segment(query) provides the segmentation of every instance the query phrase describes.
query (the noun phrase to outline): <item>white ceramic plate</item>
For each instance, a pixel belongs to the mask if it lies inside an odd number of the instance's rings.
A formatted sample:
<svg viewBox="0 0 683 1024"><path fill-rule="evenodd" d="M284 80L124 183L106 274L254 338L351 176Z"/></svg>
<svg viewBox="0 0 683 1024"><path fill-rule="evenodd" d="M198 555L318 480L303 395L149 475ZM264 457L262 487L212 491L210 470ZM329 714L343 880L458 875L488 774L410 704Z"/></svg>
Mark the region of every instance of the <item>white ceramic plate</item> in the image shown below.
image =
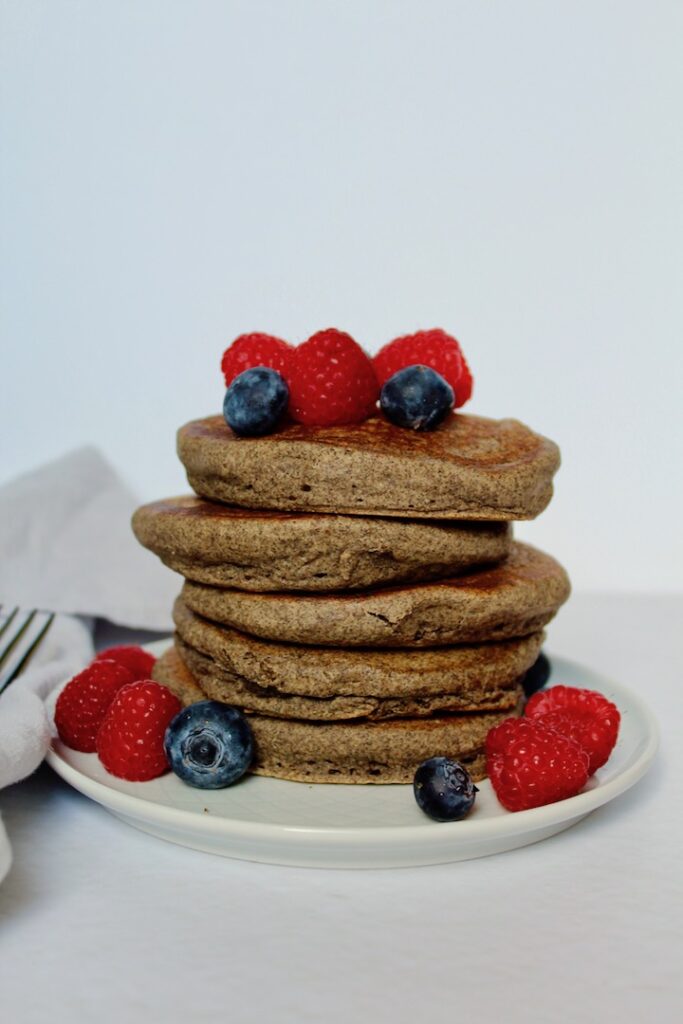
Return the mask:
<svg viewBox="0 0 683 1024"><path fill-rule="evenodd" d="M607 764L590 780L585 790L573 798L528 811L509 813L500 806L488 781L481 783L475 806L467 819L452 823L434 823L417 808L410 785L315 785L248 776L228 790L204 791L188 787L171 773L147 783L129 783L107 774L95 754L76 753L55 740L47 760L62 778L127 823L163 840L227 857L287 865L354 868L416 866L472 859L532 844L564 830L628 789L643 776L654 756L659 736L654 718L639 698L628 690L572 662L551 655L552 671L549 685L560 683L599 690L618 705L622 716L619 740Z"/></svg>

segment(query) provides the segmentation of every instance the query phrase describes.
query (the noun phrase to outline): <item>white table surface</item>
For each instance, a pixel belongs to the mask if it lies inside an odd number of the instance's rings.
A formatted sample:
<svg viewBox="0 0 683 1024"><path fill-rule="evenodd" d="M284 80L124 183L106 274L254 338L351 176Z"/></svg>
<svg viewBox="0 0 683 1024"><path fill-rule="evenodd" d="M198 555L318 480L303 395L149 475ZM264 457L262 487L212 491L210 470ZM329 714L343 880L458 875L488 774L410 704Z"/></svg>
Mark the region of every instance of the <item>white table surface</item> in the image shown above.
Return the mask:
<svg viewBox="0 0 683 1024"><path fill-rule="evenodd" d="M670 596L575 595L552 626L547 649L582 662L642 693L659 719L662 735L661 751L650 773L632 790L570 830L534 846L477 861L417 869L358 871L295 869L233 861L175 847L131 829L64 784L45 765L34 777L0 794L0 808L14 847L15 864L0 890L0 1016L6 1022L225 1022L467 1022L630 1022L679 1020L681 1007L682 801L680 632L683 625L683 599Z"/></svg>

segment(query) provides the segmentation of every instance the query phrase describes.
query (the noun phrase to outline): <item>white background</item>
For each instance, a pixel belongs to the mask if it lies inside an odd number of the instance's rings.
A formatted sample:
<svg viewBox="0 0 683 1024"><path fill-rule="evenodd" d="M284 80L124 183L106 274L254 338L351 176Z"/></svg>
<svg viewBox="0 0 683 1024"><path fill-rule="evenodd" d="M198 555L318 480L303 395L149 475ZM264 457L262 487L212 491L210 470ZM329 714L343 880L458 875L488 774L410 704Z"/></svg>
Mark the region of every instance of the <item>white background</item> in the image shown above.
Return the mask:
<svg viewBox="0 0 683 1024"><path fill-rule="evenodd" d="M669 590L680 588L680 488L683 175L681 128L683 5L675 2L386 2L99 0L4 1L2 11L1 178L2 389L0 482L85 442L99 445L144 500L186 489L174 452L174 430L187 419L219 410L223 391L218 366L224 345L241 331L261 329L298 341L324 325L345 328L372 351L398 333L440 324L459 336L477 379L473 413L516 416L560 442L564 458L555 501L539 521L519 531L564 560L578 589Z"/></svg>

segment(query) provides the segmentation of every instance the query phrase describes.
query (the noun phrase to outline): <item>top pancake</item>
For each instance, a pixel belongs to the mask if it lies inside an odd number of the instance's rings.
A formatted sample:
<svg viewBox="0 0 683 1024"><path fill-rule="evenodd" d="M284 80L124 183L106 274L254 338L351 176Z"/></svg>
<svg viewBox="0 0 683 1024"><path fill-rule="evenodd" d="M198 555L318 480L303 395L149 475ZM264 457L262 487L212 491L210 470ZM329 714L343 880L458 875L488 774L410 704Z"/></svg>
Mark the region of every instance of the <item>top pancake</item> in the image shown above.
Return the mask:
<svg viewBox="0 0 683 1024"><path fill-rule="evenodd" d="M494 420L455 413L433 432L417 432L396 427L379 415L355 426L311 427L290 423L268 436L256 438L237 437L219 415L191 422L178 430L178 454L185 467L190 485L201 496L241 507L293 511L311 511L387 517L485 520L518 520L535 518L546 506L552 497L552 478L560 463L558 446L514 419Z"/></svg>

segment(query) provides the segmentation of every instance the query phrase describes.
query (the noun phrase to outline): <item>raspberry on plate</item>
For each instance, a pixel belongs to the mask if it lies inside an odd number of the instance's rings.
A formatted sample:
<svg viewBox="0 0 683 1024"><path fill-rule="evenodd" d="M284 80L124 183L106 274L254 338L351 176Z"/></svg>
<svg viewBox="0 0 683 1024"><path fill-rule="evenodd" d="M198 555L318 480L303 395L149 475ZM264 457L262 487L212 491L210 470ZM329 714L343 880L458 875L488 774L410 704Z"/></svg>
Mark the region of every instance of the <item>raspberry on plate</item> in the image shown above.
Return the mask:
<svg viewBox="0 0 683 1024"><path fill-rule="evenodd" d="M227 388L242 371L259 366L270 368L275 370L285 377L293 349L286 341L264 333L252 333L239 336L225 351L222 357L221 366Z"/></svg>
<svg viewBox="0 0 683 1024"><path fill-rule="evenodd" d="M149 679L152 670L156 662L156 658L139 646L133 645L119 645L100 651L96 657L96 661L107 660L112 660L125 667L132 673L131 681L136 681L142 679Z"/></svg>
<svg viewBox="0 0 683 1024"><path fill-rule="evenodd" d="M293 419L302 424L325 426L360 423L374 413L379 395L379 388L371 361L361 347L347 333L331 328L316 333L292 352L289 370L283 373L289 387L290 395L289 412Z"/></svg>
<svg viewBox="0 0 683 1024"><path fill-rule="evenodd" d="M55 724L61 740L72 749L89 753L96 750L96 736L106 712L120 689L133 681L133 675L129 669L115 661L98 659L69 681L58 697L55 709Z"/></svg>
<svg viewBox="0 0 683 1024"><path fill-rule="evenodd" d="M425 365L436 371L450 384L455 394L455 407L459 408L471 397L473 385L472 375L463 355L459 342L440 328L435 328L400 337L383 346L373 359L373 363L380 386L399 370L411 365Z"/></svg>
<svg viewBox="0 0 683 1024"><path fill-rule="evenodd" d="M533 695L526 705L525 715L539 724L554 730L578 743L589 756L590 764L589 769L590 775L606 763L617 741L621 716L616 705L596 691L559 685L546 691Z"/></svg>
<svg viewBox="0 0 683 1024"><path fill-rule="evenodd" d="M111 774L129 781L147 781L165 773L169 767L164 748L165 731L170 721L181 709L180 701L169 689L153 681L138 681L125 686L115 697L103 720L96 739L96 750L103 765Z"/></svg>
<svg viewBox="0 0 683 1024"><path fill-rule="evenodd" d="M486 743L487 773L499 801L508 811L520 811L556 802L577 795L589 778L589 758L583 749L572 740L525 718L509 718L489 732Z"/></svg>

